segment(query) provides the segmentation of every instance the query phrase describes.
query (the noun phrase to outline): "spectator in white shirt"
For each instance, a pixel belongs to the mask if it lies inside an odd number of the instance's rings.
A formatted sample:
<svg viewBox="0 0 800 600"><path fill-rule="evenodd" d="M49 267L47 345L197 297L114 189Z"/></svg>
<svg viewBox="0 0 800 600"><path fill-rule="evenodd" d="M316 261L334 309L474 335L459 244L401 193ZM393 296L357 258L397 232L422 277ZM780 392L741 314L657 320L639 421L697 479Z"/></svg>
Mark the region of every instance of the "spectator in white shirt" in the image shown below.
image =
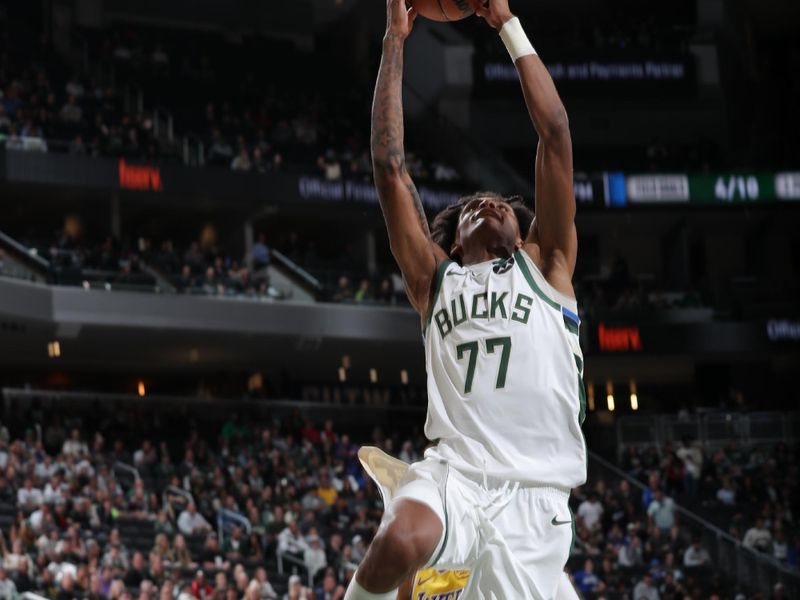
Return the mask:
<svg viewBox="0 0 800 600"><path fill-rule="evenodd" d="M4 556L2 565L6 570L14 572L18 570L20 562L28 559L28 556L24 549L22 541L20 538L14 540L11 551Z"/></svg>
<svg viewBox="0 0 800 600"><path fill-rule="evenodd" d="M43 497L40 489L33 487L32 479L26 478L22 487L17 492L17 503L18 507L25 511L27 511L39 507L42 503Z"/></svg>
<svg viewBox="0 0 800 600"><path fill-rule="evenodd" d="M5 569L0 567L0 600L15 600L17 596L17 591L15 583L9 578Z"/></svg>
<svg viewBox="0 0 800 600"><path fill-rule="evenodd" d="M672 498L664 495L662 489L656 489L653 501L648 505L647 514L653 524L666 534L675 523L675 504Z"/></svg>
<svg viewBox="0 0 800 600"><path fill-rule="evenodd" d="M287 553L303 559L305 551L309 546L299 529L297 524L293 519L289 524L278 536L278 546L277 550L279 554Z"/></svg>
<svg viewBox="0 0 800 600"><path fill-rule="evenodd" d="M88 454L88 448L85 442L81 440L80 430L76 428L72 430L70 439L65 440L62 447L62 453L66 456L72 456L77 457Z"/></svg>
<svg viewBox="0 0 800 600"><path fill-rule="evenodd" d="M50 506L46 504L41 505L29 515L29 522L35 533L40 533L53 524L53 519Z"/></svg>
<svg viewBox="0 0 800 600"><path fill-rule="evenodd" d="M34 475L41 480L49 480L54 475L58 468L53 462L50 456L45 454L42 460L36 464L34 471Z"/></svg>
<svg viewBox="0 0 800 600"><path fill-rule="evenodd" d="M320 540L318 536L310 536L308 540L309 546L304 552L304 562L311 578L313 578L317 572L327 566L327 561L325 553L321 546Z"/></svg>
<svg viewBox="0 0 800 600"><path fill-rule="evenodd" d="M63 503L64 499L62 495L62 489L64 488L64 484L60 475L56 473L46 485L43 494L43 502L47 504L52 504Z"/></svg>
<svg viewBox="0 0 800 600"><path fill-rule="evenodd" d="M772 537L768 529L764 527L763 519L759 517L756 521L755 525L746 532L743 540L743 544L745 547L765 552L771 550L772 542Z"/></svg>
<svg viewBox="0 0 800 600"><path fill-rule="evenodd" d="M588 499L583 501L578 508L578 515L582 520L585 527L591 531L596 530L599 526L604 510L602 505L599 501L596 492L592 491L589 495Z"/></svg>
<svg viewBox="0 0 800 600"><path fill-rule="evenodd" d="M210 531L211 527L205 518L201 514L197 512L196 507L193 503L190 503L185 510L180 513L177 524L179 529L183 534L188 536L200 534Z"/></svg>
<svg viewBox="0 0 800 600"><path fill-rule="evenodd" d="M688 568L705 566L710 563L710 557L707 551L701 545L699 540L695 539L691 545L685 551L683 559L684 566Z"/></svg>

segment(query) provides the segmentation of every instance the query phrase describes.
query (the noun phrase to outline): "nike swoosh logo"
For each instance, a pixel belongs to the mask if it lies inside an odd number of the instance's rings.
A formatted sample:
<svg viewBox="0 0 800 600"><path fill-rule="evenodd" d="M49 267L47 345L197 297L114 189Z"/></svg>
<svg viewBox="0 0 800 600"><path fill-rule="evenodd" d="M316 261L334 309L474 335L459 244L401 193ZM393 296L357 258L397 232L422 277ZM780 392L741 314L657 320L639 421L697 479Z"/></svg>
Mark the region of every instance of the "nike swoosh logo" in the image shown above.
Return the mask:
<svg viewBox="0 0 800 600"><path fill-rule="evenodd" d="M435 577L434 575L428 577L423 580L418 580L417 585L420 586L424 585L426 583Z"/></svg>
<svg viewBox="0 0 800 600"><path fill-rule="evenodd" d="M571 524L572 520L563 521L559 521L557 520L557 516L554 516L551 522L552 525L556 526L560 525Z"/></svg>

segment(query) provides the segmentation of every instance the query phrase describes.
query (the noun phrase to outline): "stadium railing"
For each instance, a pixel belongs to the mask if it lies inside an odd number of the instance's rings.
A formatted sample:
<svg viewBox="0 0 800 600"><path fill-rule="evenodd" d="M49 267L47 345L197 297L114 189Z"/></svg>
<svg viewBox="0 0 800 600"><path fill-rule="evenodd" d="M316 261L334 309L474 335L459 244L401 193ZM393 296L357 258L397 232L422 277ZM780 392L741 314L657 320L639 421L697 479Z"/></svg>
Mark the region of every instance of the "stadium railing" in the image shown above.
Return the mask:
<svg viewBox="0 0 800 600"><path fill-rule="evenodd" d="M0 230L0 275L31 281L45 282L50 268L50 263L35 251L21 244Z"/></svg>
<svg viewBox="0 0 800 600"><path fill-rule="evenodd" d="M301 560L287 553L277 552L277 558L278 572L281 576L286 575L284 561L292 565L292 574L296 575L299 570L305 573L307 584L310 588L314 588L313 579L309 570L305 563Z"/></svg>
<svg viewBox="0 0 800 600"><path fill-rule="evenodd" d="M139 481L141 478L137 469L131 465L120 461L115 461L113 468L115 472L120 471L132 477L134 482Z"/></svg>
<svg viewBox="0 0 800 600"><path fill-rule="evenodd" d="M747 413L710 412L688 416L672 415L632 415L620 417L616 422L617 436L617 447L620 458L629 447L656 447L659 451L668 445L680 442L686 438L701 445L705 449L714 450L734 441L748 446L781 442L790 443L800 439L800 415L796 412L759 412Z"/></svg>
<svg viewBox="0 0 800 600"><path fill-rule="evenodd" d="M701 539L701 543L708 551L711 558L712 565L743 587L763 593L766 597L770 597L775 584L782 583L785 587L788 598L800 598L800 574L787 568L772 557L746 547L738 540L691 511L676 503L676 508L682 524L691 529L693 533ZM640 481L627 474L595 453L590 452L590 469L615 479L623 479L629 482L632 487L643 492L646 488Z"/></svg>

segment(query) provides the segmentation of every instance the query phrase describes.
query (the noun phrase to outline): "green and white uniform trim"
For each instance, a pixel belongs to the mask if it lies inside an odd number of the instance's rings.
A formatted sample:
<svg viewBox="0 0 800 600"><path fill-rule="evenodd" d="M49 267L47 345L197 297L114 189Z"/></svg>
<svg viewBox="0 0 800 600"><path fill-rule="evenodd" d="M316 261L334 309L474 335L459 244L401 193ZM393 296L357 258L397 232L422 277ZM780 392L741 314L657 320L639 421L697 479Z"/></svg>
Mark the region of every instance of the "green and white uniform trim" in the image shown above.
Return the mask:
<svg viewBox="0 0 800 600"><path fill-rule="evenodd" d="M583 386L583 357L579 342L579 321L576 301L552 288L526 252L519 250L511 257L463 267L446 259L437 269L431 308L425 322L424 333L428 379L428 412L425 429L426 437L440 441L430 452L461 472L476 475L483 473L524 484L556 487L567 490L586 482L586 447L581 428L585 413L585 394Z"/></svg>

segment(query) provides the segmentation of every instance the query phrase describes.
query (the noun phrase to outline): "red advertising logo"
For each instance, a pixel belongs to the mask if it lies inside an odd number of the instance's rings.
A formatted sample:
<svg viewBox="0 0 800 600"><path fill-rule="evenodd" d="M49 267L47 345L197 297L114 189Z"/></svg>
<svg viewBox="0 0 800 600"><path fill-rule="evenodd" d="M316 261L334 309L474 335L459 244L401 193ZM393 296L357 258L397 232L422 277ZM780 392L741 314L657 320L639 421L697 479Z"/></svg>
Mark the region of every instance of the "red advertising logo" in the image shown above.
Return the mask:
<svg viewBox="0 0 800 600"><path fill-rule="evenodd" d="M119 180L120 188L141 191L163 191L160 170L158 167L143 165L134 165L126 163L123 158L118 162Z"/></svg>
<svg viewBox="0 0 800 600"><path fill-rule="evenodd" d="M638 352L643 350L639 327L607 327L601 322L598 327L598 338L600 350L604 352L623 352L634 351Z"/></svg>

